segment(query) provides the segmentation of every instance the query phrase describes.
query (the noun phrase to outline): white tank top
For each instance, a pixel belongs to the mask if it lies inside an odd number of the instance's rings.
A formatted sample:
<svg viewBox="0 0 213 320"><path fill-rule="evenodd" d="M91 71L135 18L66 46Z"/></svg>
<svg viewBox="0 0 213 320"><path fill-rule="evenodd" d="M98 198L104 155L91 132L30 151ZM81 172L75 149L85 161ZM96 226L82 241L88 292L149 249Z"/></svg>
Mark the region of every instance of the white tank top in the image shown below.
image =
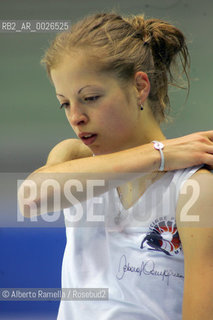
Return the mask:
<svg viewBox="0 0 213 320"><path fill-rule="evenodd" d="M83 203L84 213L92 211L92 206L96 206L96 214L104 216L105 223L101 222L97 224L91 223L91 227L82 220L70 227L69 220L70 215L75 215L77 211L72 207L64 210L67 242L62 265L62 288L108 288L109 295L108 300L72 301L61 300L57 320L148 320L181 320L181 316L184 276L184 260L183 253L175 222L177 202L181 184L201 167L198 166L186 169L166 172L162 177L147 188L145 192L135 204L129 209L125 210L120 201L116 187L102 195L102 204L94 204L92 199Z"/></svg>

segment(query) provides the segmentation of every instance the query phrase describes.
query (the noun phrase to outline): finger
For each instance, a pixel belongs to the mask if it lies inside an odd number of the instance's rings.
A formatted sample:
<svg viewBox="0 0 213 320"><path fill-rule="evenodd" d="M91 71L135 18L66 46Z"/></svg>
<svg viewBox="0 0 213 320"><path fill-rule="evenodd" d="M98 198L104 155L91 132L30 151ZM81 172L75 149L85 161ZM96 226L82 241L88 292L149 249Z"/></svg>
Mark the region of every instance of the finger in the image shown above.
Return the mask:
<svg viewBox="0 0 213 320"><path fill-rule="evenodd" d="M212 154L213 156L213 146L212 145L208 145L207 147L206 145L206 153Z"/></svg>
<svg viewBox="0 0 213 320"><path fill-rule="evenodd" d="M205 155L203 161L204 159L203 163L205 163L205 164L210 166L213 167L213 155L211 154L207 154Z"/></svg>
<svg viewBox="0 0 213 320"><path fill-rule="evenodd" d="M211 140L212 143L213 141L213 130L209 130L211 131L207 131L199 132L204 136L205 136L210 140Z"/></svg>

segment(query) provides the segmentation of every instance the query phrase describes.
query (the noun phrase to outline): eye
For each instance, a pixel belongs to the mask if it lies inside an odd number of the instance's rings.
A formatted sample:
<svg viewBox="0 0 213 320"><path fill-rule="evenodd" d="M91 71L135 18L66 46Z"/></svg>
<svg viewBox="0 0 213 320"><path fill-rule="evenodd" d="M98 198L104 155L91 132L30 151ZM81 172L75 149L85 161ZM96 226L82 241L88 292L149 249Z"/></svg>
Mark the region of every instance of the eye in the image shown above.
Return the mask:
<svg viewBox="0 0 213 320"><path fill-rule="evenodd" d="M69 104L70 103L62 103L59 108L61 108L59 109L66 108L64 109L68 108Z"/></svg>
<svg viewBox="0 0 213 320"><path fill-rule="evenodd" d="M88 101L95 101L101 96L89 96L91 97L86 97L85 100Z"/></svg>

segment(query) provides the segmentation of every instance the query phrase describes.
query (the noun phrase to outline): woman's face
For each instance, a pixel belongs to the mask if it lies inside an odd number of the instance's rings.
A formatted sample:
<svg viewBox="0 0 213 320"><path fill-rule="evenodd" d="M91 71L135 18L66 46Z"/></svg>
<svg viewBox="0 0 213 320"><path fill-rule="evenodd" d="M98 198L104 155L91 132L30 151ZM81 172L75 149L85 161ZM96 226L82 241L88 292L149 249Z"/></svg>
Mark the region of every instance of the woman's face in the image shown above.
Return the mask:
<svg viewBox="0 0 213 320"><path fill-rule="evenodd" d="M141 130L140 116L141 112L139 107L135 88L129 86L129 97L128 102L126 95L119 85L117 79L107 74L103 74L97 73L89 62L81 55L74 55L73 58L69 57L65 57L58 67L51 70L51 75L56 91L57 97L61 105L63 105L67 119L78 137L88 146L95 155L115 152L139 145L141 142L140 138Z"/></svg>

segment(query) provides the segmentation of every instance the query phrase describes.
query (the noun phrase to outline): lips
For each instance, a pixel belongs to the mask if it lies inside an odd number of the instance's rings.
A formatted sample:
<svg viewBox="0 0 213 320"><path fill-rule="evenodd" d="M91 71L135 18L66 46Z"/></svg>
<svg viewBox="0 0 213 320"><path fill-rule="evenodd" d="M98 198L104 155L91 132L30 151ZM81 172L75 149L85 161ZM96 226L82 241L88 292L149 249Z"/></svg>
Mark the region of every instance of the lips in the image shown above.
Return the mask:
<svg viewBox="0 0 213 320"><path fill-rule="evenodd" d="M81 133L78 135L81 140L82 140L85 145L90 145L96 140L97 136L97 134L89 132L84 132L82 133Z"/></svg>

